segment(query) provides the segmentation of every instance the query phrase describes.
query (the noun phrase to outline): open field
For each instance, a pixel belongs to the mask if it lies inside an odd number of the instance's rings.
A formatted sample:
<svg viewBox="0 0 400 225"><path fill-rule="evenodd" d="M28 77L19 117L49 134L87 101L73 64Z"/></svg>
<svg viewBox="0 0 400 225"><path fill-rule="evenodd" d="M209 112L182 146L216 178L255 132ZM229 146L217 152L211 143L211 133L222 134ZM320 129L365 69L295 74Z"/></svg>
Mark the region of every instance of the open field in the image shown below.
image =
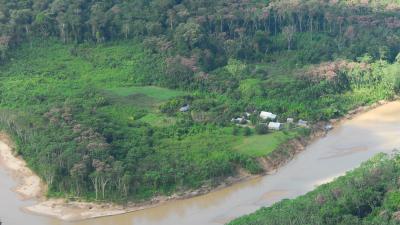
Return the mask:
<svg viewBox="0 0 400 225"><path fill-rule="evenodd" d="M284 133L283 131L279 131L264 135L252 135L254 136L240 138L237 145L234 148L235 151L254 157L261 157L266 156L277 148L282 144L289 140L298 136L298 134L292 131L288 133Z"/></svg>

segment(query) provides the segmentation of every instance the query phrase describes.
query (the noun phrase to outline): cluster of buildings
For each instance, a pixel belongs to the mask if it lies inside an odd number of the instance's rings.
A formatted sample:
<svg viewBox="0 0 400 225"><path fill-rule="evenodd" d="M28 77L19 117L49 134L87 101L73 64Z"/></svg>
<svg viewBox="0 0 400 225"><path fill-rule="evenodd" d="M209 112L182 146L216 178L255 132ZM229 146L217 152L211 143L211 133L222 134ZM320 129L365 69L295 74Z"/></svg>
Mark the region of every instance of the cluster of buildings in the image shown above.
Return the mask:
<svg viewBox="0 0 400 225"><path fill-rule="evenodd" d="M259 115L259 118L264 121L269 121L269 122L264 124L271 130L281 130L283 127L284 123L278 121L277 119L277 115L270 112L265 111L261 111ZM241 124L246 124L251 122L247 119L252 114L245 112L245 116L234 118L233 117L231 121L234 123ZM302 127L308 127L308 122L300 119L297 123L297 126ZM287 118L286 123L289 124L295 124L295 122L293 118ZM259 124L263 124L265 123L261 123Z"/></svg>
<svg viewBox="0 0 400 225"><path fill-rule="evenodd" d="M267 126L269 130L281 130L283 127L284 123L278 121L277 119L277 115L270 112L265 111L261 111L259 115L259 118L263 121L269 121L266 123L259 123L261 124L265 124L265 126ZM245 112L243 116L231 119L231 122L237 124L243 124L241 125L252 123L249 119L252 114L247 112ZM297 121L297 126L302 127L308 127L308 122L301 119ZM190 105L187 104L182 106L179 110L181 112L186 112L190 111ZM286 123L287 124L295 124L295 120L292 118L287 118Z"/></svg>

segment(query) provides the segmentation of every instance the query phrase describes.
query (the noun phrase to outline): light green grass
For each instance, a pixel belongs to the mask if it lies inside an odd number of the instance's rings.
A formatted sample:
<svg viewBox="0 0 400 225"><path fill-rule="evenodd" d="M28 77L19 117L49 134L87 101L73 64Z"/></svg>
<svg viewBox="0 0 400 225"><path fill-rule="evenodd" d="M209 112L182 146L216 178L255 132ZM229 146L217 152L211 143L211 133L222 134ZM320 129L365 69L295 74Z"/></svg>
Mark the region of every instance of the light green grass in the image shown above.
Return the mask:
<svg viewBox="0 0 400 225"><path fill-rule="evenodd" d="M288 140L297 136L297 132L290 132L286 134L282 131L278 131L280 132L275 132L264 135L255 135L247 137L244 137L238 141L238 144L233 148L238 152L254 157L259 157L266 156L272 152L276 149L282 144Z"/></svg>
<svg viewBox="0 0 400 225"><path fill-rule="evenodd" d="M169 126L175 124L176 120L176 119L171 117L167 117L161 114L154 113L150 113L140 119L140 121L144 122L156 127L164 127Z"/></svg>
<svg viewBox="0 0 400 225"><path fill-rule="evenodd" d="M154 86L144 86L140 87L138 86L134 86L132 87L124 87L114 88L108 89L108 90L117 95L125 97L133 95L142 94L160 101L165 101L170 99L174 97L180 96L185 94L185 92L176 90L173 90L165 88Z"/></svg>
<svg viewBox="0 0 400 225"><path fill-rule="evenodd" d="M111 103L115 104L119 104L126 105L140 109L146 109L151 111L155 113L159 105L168 100L174 97L180 96L186 93L182 91L175 90L154 86L133 86L131 87L122 87L105 89L103 94ZM149 117L149 121L152 122L154 121L150 118L154 118L154 114L153 116Z"/></svg>
<svg viewBox="0 0 400 225"><path fill-rule="evenodd" d="M25 46L18 51L15 52L13 58L18 59L13 61L6 66L0 66L1 84L2 94L11 96L8 98L2 97L8 102L1 102L8 106L13 105L16 107L26 106L30 108L37 103L36 96L46 96L44 103L48 104L82 96L80 90L86 90L89 88L100 90L125 86L140 86L143 77L150 77L154 74L158 74L161 70L156 66L161 64L162 59L154 58L143 51L139 44L131 42L121 43L114 43L103 46L98 46L82 45L78 47L71 45L63 45L55 41L48 41L47 45L37 40L33 45L34 47ZM166 91L161 91L156 88L149 88L153 91L138 90L138 92L153 93L157 90L167 97L159 97L160 99L167 98L172 95ZM76 49L74 54L72 49Z"/></svg>
<svg viewBox="0 0 400 225"><path fill-rule="evenodd" d="M139 119L140 115L138 117L138 112L136 108L128 106L122 105L112 105L104 107L103 107L97 110L105 115L107 115L112 118L114 118L112 119L121 123L126 123L133 122L138 119Z"/></svg>

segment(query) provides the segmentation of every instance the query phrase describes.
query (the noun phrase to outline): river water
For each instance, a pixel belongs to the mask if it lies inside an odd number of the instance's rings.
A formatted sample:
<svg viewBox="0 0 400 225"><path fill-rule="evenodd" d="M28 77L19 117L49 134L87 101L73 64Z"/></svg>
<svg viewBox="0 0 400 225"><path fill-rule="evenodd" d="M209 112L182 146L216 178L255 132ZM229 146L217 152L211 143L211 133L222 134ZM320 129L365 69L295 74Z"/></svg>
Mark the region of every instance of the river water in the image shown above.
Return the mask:
<svg viewBox="0 0 400 225"><path fill-rule="evenodd" d="M370 111L344 122L327 135L308 146L306 150L285 166L273 174L258 178L201 196L190 199L169 202L158 207L121 215L75 222L65 222L50 218L30 214L24 211L23 207L35 203L28 201L22 201L11 189L15 184L10 175L5 172L3 168L0 169L0 217L5 225L150 225L218 225L223 224L239 216L253 212L263 206L268 206L284 198L292 198L304 194L313 189L318 185L331 180L358 166L379 152L390 152L395 148L400 147L400 102L393 102Z"/></svg>

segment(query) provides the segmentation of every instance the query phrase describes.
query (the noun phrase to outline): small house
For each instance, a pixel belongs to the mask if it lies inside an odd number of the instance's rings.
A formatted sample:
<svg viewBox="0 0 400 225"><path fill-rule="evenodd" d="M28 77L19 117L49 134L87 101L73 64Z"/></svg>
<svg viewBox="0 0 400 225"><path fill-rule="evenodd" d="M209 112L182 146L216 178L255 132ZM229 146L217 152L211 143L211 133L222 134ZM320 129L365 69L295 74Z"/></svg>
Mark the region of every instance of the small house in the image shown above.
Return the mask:
<svg viewBox="0 0 400 225"><path fill-rule="evenodd" d="M287 118L287 123L294 123L294 119L292 118Z"/></svg>
<svg viewBox="0 0 400 225"><path fill-rule="evenodd" d="M273 130L280 130L282 126L282 124L278 122L270 122L268 125L268 129Z"/></svg>
<svg viewBox="0 0 400 225"><path fill-rule="evenodd" d="M184 105L186 106L181 107L179 111L182 112L188 112L190 110L190 106L188 105Z"/></svg>
<svg viewBox="0 0 400 225"><path fill-rule="evenodd" d="M242 117L237 117L239 118L232 118L231 122L240 124L244 124L248 122L247 121L246 119Z"/></svg>
<svg viewBox="0 0 400 225"><path fill-rule="evenodd" d="M298 126L303 127L308 127L308 122L303 120L299 120L298 122Z"/></svg>
<svg viewBox="0 0 400 225"><path fill-rule="evenodd" d="M260 114L260 118L264 120L270 119L271 120L275 120L277 117L277 115L273 114L274 113L262 111Z"/></svg>

